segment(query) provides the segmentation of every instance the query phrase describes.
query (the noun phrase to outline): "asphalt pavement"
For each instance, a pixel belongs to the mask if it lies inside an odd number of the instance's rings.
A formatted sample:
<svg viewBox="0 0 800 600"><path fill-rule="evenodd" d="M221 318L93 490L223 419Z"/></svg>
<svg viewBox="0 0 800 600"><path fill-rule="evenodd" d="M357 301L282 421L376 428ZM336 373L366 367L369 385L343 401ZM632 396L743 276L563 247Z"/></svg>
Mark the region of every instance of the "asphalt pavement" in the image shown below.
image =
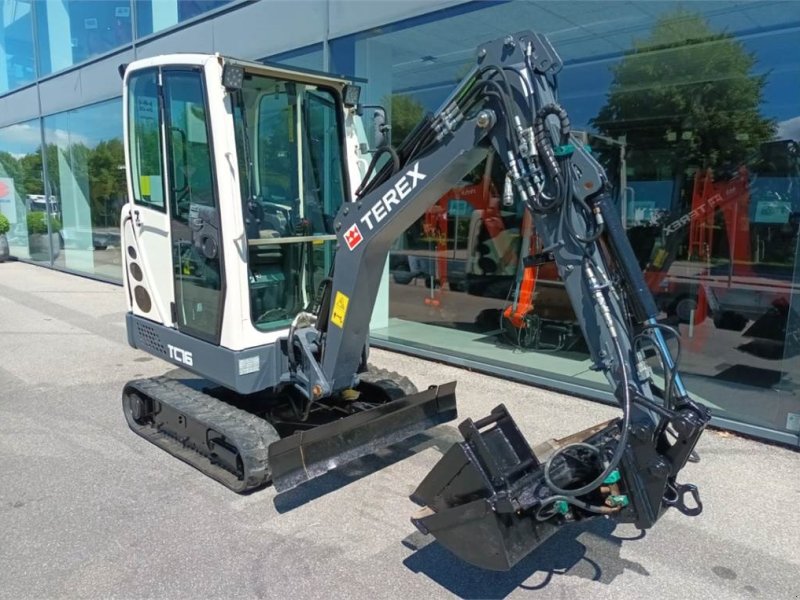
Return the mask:
<svg viewBox="0 0 800 600"><path fill-rule="evenodd" d="M407 497L458 436L455 424L443 425L399 445L353 463L278 497L272 487L240 497L129 431L120 409L120 391L128 379L174 372L174 367L126 345L123 291L119 287L19 263L3 263L0 272L0 598L445 598L497 598L512 597L580 599L800 598L800 452L715 431L706 432L699 445L702 461L685 468L683 479L699 485L706 510L694 519L671 510L647 533L602 519L562 529L508 573L486 572L463 563L430 538L417 532L408 519L415 507ZM617 415L615 408L399 354L373 350L372 363L407 374L419 387L457 379L460 416L482 417L499 402L505 403L532 444L563 436Z"/></svg>

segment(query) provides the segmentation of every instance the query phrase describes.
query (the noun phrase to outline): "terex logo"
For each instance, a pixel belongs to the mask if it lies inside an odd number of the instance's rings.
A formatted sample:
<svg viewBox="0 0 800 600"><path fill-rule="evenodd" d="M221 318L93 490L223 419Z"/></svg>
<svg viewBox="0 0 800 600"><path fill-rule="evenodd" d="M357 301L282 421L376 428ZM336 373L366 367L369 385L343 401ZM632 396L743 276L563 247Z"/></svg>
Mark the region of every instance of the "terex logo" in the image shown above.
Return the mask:
<svg viewBox="0 0 800 600"><path fill-rule="evenodd" d="M419 161L406 174L399 178L391 189L384 194L359 221L363 222L370 231L379 223L393 210L393 206L398 205L412 190L416 188L419 182L426 178L426 175L419 171Z"/></svg>
<svg viewBox="0 0 800 600"><path fill-rule="evenodd" d="M363 239L363 237L357 225L358 224L354 224L345 232L344 237L345 242L347 245L348 249L352 251Z"/></svg>
<svg viewBox="0 0 800 600"><path fill-rule="evenodd" d="M171 359L181 362L189 366L193 366L193 356L191 352L187 351L171 345L168 345L169 354Z"/></svg>

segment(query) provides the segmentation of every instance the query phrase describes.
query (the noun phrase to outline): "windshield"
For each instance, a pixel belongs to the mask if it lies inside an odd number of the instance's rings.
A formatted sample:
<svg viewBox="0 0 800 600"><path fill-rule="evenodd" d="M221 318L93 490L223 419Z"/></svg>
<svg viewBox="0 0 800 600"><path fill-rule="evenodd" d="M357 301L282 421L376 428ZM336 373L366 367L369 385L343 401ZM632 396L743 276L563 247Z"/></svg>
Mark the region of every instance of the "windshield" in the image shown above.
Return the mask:
<svg viewBox="0 0 800 600"><path fill-rule="evenodd" d="M243 199L253 221L259 221L260 229L276 233L281 237L313 234L333 234L332 220L344 197L344 192L339 127L334 96L330 90L246 73L242 90L233 93L234 113Z"/></svg>
<svg viewBox="0 0 800 600"><path fill-rule="evenodd" d="M242 88L231 93L240 177L242 205L247 235L252 320L259 329L272 329L283 326L298 312L307 307L322 279L327 275L333 256L333 219L345 197L340 124L337 105L333 91L317 86L246 73Z"/></svg>

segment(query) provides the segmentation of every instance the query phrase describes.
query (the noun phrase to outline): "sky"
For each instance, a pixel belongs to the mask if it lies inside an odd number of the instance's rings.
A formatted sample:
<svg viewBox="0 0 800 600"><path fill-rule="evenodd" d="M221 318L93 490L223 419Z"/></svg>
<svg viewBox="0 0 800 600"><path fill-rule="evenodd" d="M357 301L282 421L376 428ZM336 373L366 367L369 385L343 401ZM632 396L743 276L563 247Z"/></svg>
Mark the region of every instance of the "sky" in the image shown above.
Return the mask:
<svg viewBox="0 0 800 600"><path fill-rule="evenodd" d="M121 99L115 99L110 101L55 115L44 118L46 142L61 145L80 142L92 148L101 141L122 137L122 128ZM8 152L17 157L33 152L41 145L41 135L38 120L33 120L0 129L0 149Z"/></svg>

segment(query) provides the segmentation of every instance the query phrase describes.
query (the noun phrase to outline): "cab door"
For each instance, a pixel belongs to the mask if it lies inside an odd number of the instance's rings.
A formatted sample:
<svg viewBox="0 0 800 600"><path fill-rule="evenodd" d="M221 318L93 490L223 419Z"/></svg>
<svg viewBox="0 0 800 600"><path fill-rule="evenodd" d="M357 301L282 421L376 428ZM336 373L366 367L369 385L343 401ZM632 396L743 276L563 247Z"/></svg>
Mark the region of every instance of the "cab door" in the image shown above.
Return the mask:
<svg viewBox="0 0 800 600"><path fill-rule="evenodd" d="M127 93L125 97L126 133L131 199L123 216L123 238L125 242L125 283L129 292L131 309L134 314L170 326L173 322L172 315L173 291L171 261L164 258L171 256L170 225L166 195L165 164L163 139L164 135L160 91L160 74L157 67L132 73L127 80Z"/></svg>
<svg viewBox="0 0 800 600"><path fill-rule="evenodd" d="M202 69L198 67L162 69L162 82L166 146L168 191L167 195L172 263L172 284L174 288L175 307L173 317L179 331L214 344L219 344L224 296L224 281L220 216L214 169L212 142L208 120L208 106Z"/></svg>

